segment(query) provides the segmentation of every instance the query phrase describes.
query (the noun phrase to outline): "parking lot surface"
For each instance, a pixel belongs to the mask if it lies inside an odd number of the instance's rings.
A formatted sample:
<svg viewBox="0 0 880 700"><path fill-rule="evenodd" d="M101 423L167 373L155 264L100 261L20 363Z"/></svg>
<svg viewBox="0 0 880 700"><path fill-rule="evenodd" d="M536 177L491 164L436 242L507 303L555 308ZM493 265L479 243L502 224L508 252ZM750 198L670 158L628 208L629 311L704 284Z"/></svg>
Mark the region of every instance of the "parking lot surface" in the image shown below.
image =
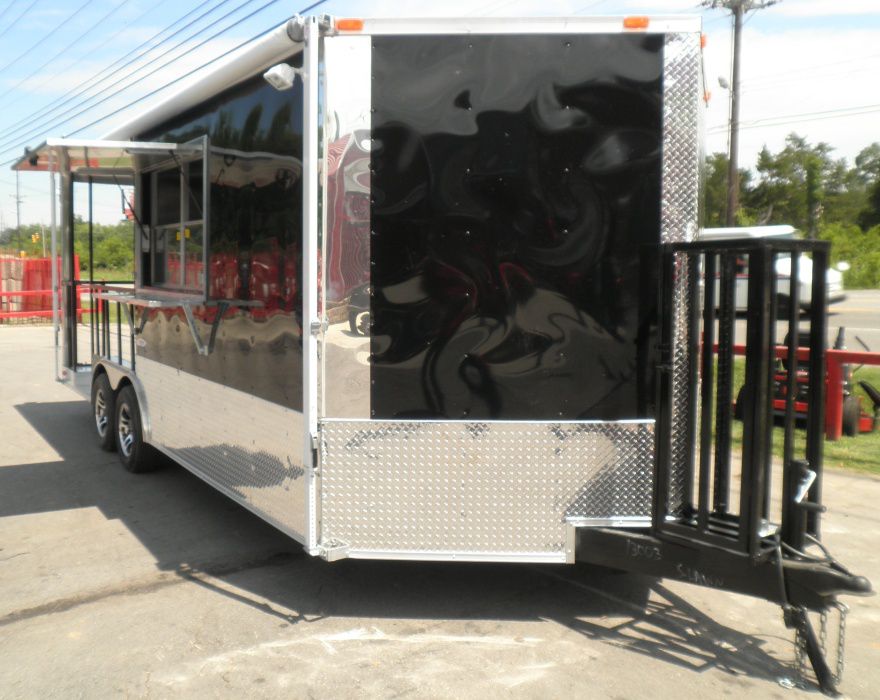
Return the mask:
<svg viewBox="0 0 880 700"><path fill-rule="evenodd" d="M818 693L785 687L794 675L792 633L785 629L779 608L766 602L680 583L622 574L602 574L569 567L344 561L329 563L304 555L296 543L173 464L151 475L131 475L95 443L88 403L52 378L52 331L46 327L0 327L0 688L0 697L317 697L545 698L566 697L628 698L739 697L795 698ZM880 480L831 472L826 477L824 537L837 558L880 584L878 541ZM844 693L853 698L877 698L880 684L880 607L876 598L850 598Z"/></svg>

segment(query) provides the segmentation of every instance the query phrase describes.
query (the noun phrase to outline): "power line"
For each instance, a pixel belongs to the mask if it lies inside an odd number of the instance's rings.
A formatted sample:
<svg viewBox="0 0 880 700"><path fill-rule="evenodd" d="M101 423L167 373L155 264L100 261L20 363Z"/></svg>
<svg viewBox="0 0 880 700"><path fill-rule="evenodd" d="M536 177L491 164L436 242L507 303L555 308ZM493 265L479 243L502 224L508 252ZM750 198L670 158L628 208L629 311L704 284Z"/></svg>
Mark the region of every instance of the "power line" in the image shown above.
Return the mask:
<svg viewBox="0 0 880 700"><path fill-rule="evenodd" d="M14 28L23 17L28 14L31 9L36 3L39 0L33 0L29 6L10 24L0 33L0 39L6 34L13 28Z"/></svg>
<svg viewBox="0 0 880 700"><path fill-rule="evenodd" d="M28 55L56 33L83 11L87 7L95 0L86 0L83 4L67 17L63 20L53 29L47 34L41 37L39 41L29 47L23 52L0 68L0 73L6 70Z"/></svg>
<svg viewBox="0 0 880 700"><path fill-rule="evenodd" d="M15 0L9 0L9 1L6 6L1 12L0 10L0 19L8 13L9 9L11 9L15 2Z"/></svg>
<svg viewBox="0 0 880 700"><path fill-rule="evenodd" d="M273 31L277 26L272 26L255 36L226 51L194 69L162 86L142 96L122 107L79 128L67 135L68 136L76 134L88 128L108 119L179 82L191 76L201 70L252 42L256 39ZM298 12L298 15L307 12L327 2L327 0L319 0ZM239 24L279 0L272 0L266 5L236 23ZM213 36L206 41L212 40Z"/></svg>
<svg viewBox="0 0 880 700"><path fill-rule="evenodd" d="M854 62L863 61L880 57L880 53L875 53L862 56L852 57L838 61L815 64L777 73L767 74L746 82L752 86L763 84L769 80L774 81L779 78L804 73L811 73L815 70L825 68L837 66Z"/></svg>
<svg viewBox="0 0 880 700"><path fill-rule="evenodd" d="M23 139L28 139L48 128L55 128L79 116L86 111L103 103L147 78L181 58L187 53L199 48L207 42L266 9L281 0L271 0L269 2L189 49L182 54L171 59L149 72L138 77L114 92L86 107L84 105L103 95L127 79L132 77L206 31L211 27L206 27L185 38L166 51L165 54L155 57L142 66L136 68L123 76L114 73L115 83L108 86L82 100L65 111L49 119L44 120L37 128L32 130L25 136L17 136L0 144L0 153L9 151L11 144L19 143ZM215 21L222 21L256 0L247 0ZM71 115L72 111L80 110ZM23 131L20 127L17 131Z"/></svg>
<svg viewBox="0 0 880 700"><path fill-rule="evenodd" d="M241 48L276 29L278 25L274 25L246 40L182 75L117 109L71 132L66 136L71 136L110 118L176 84L229 55ZM273 0L250 14L240 19L233 25L210 37L199 45L200 46L214 38L218 35L245 21L279 0ZM300 10L297 14L302 14L325 4L328 0L319 0ZM15 162L19 159L17 157L0 164L0 168ZM6 149L6 153L12 149Z"/></svg>
<svg viewBox="0 0 880 700"><path fill-rule="evenodd" d="M104 103L182 58L184 53L169 60L145 74L141 75L126 85L87 107L82 107L86 103L103 94L116 86L110 85L58 116L59 120L50 127L45 123L37 130L29 133L26 137L19 137L13 140L18 141L22 138L30 138L35 134L41 133L46 128L54 128L72 120L86 112ZM214 39L280 1L281 0L270 0L268 2L247 15L208 37L189 49L186 53L194 51ZM163 56L159 56L149 62L117 80L118 84L159 60ZM166 52L166 55L205 31L205 28L180 42ZM255 1L247 0L243 4L235 8L221 17L218 21L226 18ZM0 154L13 150L16 146L9 146L9 141L0 146ZM79 111L67 117L70 112L81 107Z"/></svg>
<svg viewBox="0 0 880 700"><path fill-rule="evenodd" d="M740 125L742 129L766 128L810 121L814 121L851 116L856 116L880 111L880 104L873 104L828 110L788 114L765 117L747 121ZM721 124L708 128L708 133L718 133L727 128L727 125Z"/></svg>
<svg viewBox="0 0 880 700"><path fill-rule="evenodd" d="M40 109L6 128L7 136L31 127L35 119L42 119L84 94L91 88L96 87L110 78L109 74L98 80L94 80L100 75L107 72L124 60L206 5L210 4L213 0L204 0L198 6L174 22L134 48L91 77L81 82L73 88ZM122 65L118 69L123 69L140 59L202 19L232 0L221 0L221 2L185 25L155 45L144 51ZM1 94L0 99L21 85L23 81ZM89 98L79 103L84 104ZM193 34L190 39L198 34Z"/></svg>
<svg viewBox="0 0 880 700"><path fill-rule="evenodd" d="M20 188L29 190L46 196L47 192L45 190L22 184L21 183ZM15 186L15 182L0 179L0 185L4 185L13 187Z"/></svg>
<svg viewBox="0 0 880 700"><path fill-rule="evenodd" d="M100 27L102 23L133 0L124 0L120 4L114 5L109 12L108 12L63 48L29 74L3 93L0 98L19 87L28 80L40 72L44 68L62 55L74 46L86 36ZM44 38L21 55L20 58L26 55L45 41ZM0 70L0 72L11 65L19 59L15 60ZM73 15L65 21L65 22L72 18Z"/></svg>

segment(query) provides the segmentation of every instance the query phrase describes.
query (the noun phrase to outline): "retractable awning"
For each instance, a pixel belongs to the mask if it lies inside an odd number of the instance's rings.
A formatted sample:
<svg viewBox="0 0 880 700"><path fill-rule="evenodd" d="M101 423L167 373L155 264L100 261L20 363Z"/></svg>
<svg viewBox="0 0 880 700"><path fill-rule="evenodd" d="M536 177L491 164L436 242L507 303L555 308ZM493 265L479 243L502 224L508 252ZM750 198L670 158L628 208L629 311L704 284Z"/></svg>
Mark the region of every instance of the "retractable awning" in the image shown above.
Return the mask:
<svg viewBox="0 0 880 700"><path fill-rule="evenodd" d="M13 170L24 172L69 172L75 180L91 179L94 183L130 184L136 163L141 168L175 158L205 155L206 139L202 138L182 144L150 142L70 139L58 138L48 140L33 150L29 150L12 166Z"/></svg>

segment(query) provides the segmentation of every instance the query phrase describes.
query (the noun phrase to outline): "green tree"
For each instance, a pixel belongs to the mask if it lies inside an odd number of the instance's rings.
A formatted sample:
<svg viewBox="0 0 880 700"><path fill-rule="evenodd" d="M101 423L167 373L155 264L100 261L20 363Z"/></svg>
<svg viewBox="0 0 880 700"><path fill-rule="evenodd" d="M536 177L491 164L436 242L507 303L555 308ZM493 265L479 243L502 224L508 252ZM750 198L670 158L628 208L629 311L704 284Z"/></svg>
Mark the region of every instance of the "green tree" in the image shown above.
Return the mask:
<svg viewBox="0 0 880 700"><path fill-rule="evenodd" d="M831 156L833 148L825 143L810 145L805 138L792 133L786 139L784 148L775 155L765 146L759 154L756 166L757 180L755 186L746 194L745 204L755 218L764 223L787 223L805 231L810 230L810 222L817 222L821 216L827 216L828 207L833 206L839 196L845 189L846 164L844 160L834 160Z"/></svg>
<svg viewBox="0 0 880 700"><path fill-rule="evenodd" d="M871 228L880 225L880 178L871 186L866 199L866 205L863 210L859 213L857 220L860 227L866 231Z"/></svg>
<svg viewBox="0 0 880 700"><path fill-rule="evenodd" d="M718 152L708 156L705 166L704 199L702 217L702 226L707 227L724 227L726 223L728 193L727 189L729 160L726 154ZM751 173L742 168L739 172L740 182L740 193L746 192L750 189ZM741 207L736 217L738 225L744 225L747 218Z"/></svg>
<svg viewBox="0 0 880 700"><path fill-rule="evenodd" d="M822 227L819 234L820 239L831 241L831 263L836 264L842 261L848 262L851 268L844 273L844 286L850 288L880 288L880 226L876 226L866 231L854 224L833 223Z"/></svg>

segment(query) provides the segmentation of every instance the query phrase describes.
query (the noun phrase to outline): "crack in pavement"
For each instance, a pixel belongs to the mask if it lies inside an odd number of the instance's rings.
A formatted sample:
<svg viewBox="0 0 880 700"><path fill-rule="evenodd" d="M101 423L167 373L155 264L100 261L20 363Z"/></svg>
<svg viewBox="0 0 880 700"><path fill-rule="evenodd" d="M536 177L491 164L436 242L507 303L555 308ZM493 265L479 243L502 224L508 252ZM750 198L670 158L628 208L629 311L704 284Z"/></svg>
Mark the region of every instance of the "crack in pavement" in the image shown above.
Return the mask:
<svg viewBox="0 0 880 700"><path fill-rule="evenodd" d="M259 558L243 562L215 563L202 566L183 564L173 571L162 571L146 580L126 582L93 591L57 599L40 605L11 612L0 619L0 627L37 617L65 612L80 606L97 602L111 597L144 594L206 577L219 577L254 569L285 564L296 558L298 553L286 552L275 552Z"/></svg>

